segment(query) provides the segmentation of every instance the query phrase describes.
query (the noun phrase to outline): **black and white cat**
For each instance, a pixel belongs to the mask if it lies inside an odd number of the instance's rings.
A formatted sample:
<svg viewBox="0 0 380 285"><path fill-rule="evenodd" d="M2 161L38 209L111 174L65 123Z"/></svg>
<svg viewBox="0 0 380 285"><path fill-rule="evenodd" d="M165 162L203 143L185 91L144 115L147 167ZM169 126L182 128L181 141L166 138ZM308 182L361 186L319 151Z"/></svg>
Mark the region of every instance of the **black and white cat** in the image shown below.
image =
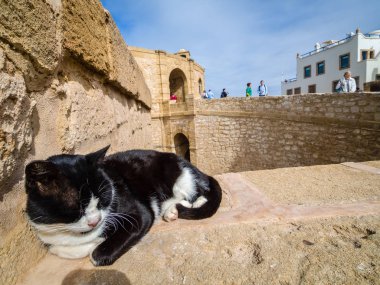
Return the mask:
<svg viewBox="0 0 380 285"><path fill-rule="evenodd" d="M161 216L169 222L178 218L189 219L202 219L212 216L218 209L222 196L221 188L215 179L202 173L187 161L173 154L146 150L135 150L118 153L105 157L107 147L96 152L85 155L57 155L44 160L33 161L27 165L25 171L26 175L25 184L27 195L27 203L26 212L40 239L49 246L50 252L64 258L81 258L89 255L93 264L97 266L110 265L133 246L149 231L155 219Z"/></svg>

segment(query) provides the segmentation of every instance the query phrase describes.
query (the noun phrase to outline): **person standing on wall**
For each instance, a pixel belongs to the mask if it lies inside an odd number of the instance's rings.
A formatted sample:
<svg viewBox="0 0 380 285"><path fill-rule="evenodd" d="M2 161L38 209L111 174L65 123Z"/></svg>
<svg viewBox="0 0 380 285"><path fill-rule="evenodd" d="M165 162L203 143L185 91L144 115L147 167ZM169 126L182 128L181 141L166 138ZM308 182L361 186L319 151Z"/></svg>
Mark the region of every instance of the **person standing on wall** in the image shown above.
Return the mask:
<svg viewBox="0 0 380 285"><path fill-rule="evenodd" d="M344 73L344 78L340 79L336 86L337 93L338 92L355 92L356 90L356 83L355 79L351 77L351 73L352 72L348 71Z"/></svg>
<svg viewBox="0 0 380 285"><path fill-rule="evenodd" d="M215 97L213 92L212 92L210 88L207 93L208 99L213 99Z"/></svg>
<svg viewBox="0 0 380 285"><path fill-rule="evenodd" d="M263 80L261 80L257 90L258 94L261 98L261 96L266 96L268 95L268 91L266 85L265 85Z"/></svg>
<svg viewBox="0 0 380 285"><path fill-rule="evenodd" d="M224 87L223 90L222 90L220 98L226 98L228 95L228 93Z"/></svg>
<svg viewBox="0 0 380 285"><path fill-rule="evenodd" d="M247 83L246 93L246 97L251 97L252 96L252 92L251 83L249 83L251 82Z"/></svg>
<svg viewBox="0 0 380 285"><path fill-rule="evenodd" d="M205 89L202 94L202 98L204 99L208 99L207 93Z"/></svg>

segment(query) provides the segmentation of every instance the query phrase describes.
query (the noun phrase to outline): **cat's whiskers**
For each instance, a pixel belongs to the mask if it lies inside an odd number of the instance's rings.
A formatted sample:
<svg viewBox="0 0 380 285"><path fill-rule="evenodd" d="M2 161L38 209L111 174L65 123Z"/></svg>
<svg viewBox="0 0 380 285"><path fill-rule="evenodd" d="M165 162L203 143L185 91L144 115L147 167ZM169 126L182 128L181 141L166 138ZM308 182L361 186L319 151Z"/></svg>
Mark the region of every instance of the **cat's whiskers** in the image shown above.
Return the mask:
<svg viewBox="0 0 380 285"><path fill-rule="evenodd" d="M104 191L100 194L100 198L106 198L106 195L110 195L108 194L113 192L112 188L111 188L109 189L108 189Z"/></svg>
<svg viewBox="0 0 380 285"><path fill-rule="evenodd" d="M121 215L125 215L125 216L130 218L133 219L136 224L136 228L139 230L138 224L139 224L137 220L132 216L127 214L119 214Z"/></svg>
<svg viewBox="0 0 380 285"><path fill-rule="evenodd" d="M116 232L119 227L119 225L123 227L124 230L128 232L123 225L118 219L113 217L114 216L109 216L107 220L106 219L106 224L107 222L110 223L114 228Z"/></svg>
<svg viewBox="0 0 380 285"><path fill-rule="evenodd" d="M114 196L110 205L110 209L113 209L113 207L119 205L120 199L118 196L115 196L115 198Z"/></svg>
<svg viewBox="0 0 380 285"><path fill-rule="evenodd" d="M110 181L107 181L105 178L99 186L98 189L99 194L102 190L103 191L104 188L111 186L111 188L106 190L111 190L112 192L112 187L114 187L114 182ZM104 182L108 182L108 183L103 185Z"/></svg>
<svg viewBox="0 0 380 285"><path fill-rule="evenodd" d="M110 228L111 225L114 229L114 233L116 231L118 227L117 226L113 221L112 219L107 219L105 222L106 228Z"/></svg>
<svg viewBox="0 0 380 285"><path fill-rule="evenodd" d="M110 182L105 179L103 179L103 180L98 187L99 192L103 186L104 181L105 182L109 182L108 183Z"/></svg>
<svg viewBox="0 0 380 285"><path fill-rule="evenodd" d="M29 219L33 222L34 222L43 217L44 216L40 216L36 217L32 219Z"/></svg>
<svg viewBox="0 0 380 285"><path fill-rule="evenodd" d="M138 225L138 223L136 219L132 216L124 213L110 213L110 216L113 217L119 218L128 222L132 227L132 228L136 228L139 232L140 229ZM135 223L134 223L130 220L127 218L131 218ZM118 222L120 222L119 220Z"/></svg>
<svg viewBox="0 0 380 285"><path fill-rule="evenodd" d="M114 216L110 216L110 218L112 221L113 222L117 224L117 229L119 226L119 225L126 231L128 232L126 228L124 227L123 223L120 219L120 217ZM121 218L122 220L124 219L122 218Z"/></svg>
<svg viewBox="0 0 380 285"><path fill-rule="evenodd" d="M121 221L117 219L115 219L116 222L127 232L128 232L127 229L126 229Z"/></svg>
<svg viewBox="0 0 380 285"><path fill-rule="evenodd" d="M98 191L101 191L101 194L103 194L107 193L112 192L112 188L111 187L105 190L103 189L106 187L104 187ZM112 186L111 184L110 186Z"/></svg>
<svg viewBox="0 0 380 285"><path fill-rule="evenodd" d="M160 196L158 197L162 199L162 200L166 200L170 198L169 196L162 192L160 193L156 196ZM153 198L155 198L154 195ZM159 200L161 199L159 199L157 199Z"/></svg>

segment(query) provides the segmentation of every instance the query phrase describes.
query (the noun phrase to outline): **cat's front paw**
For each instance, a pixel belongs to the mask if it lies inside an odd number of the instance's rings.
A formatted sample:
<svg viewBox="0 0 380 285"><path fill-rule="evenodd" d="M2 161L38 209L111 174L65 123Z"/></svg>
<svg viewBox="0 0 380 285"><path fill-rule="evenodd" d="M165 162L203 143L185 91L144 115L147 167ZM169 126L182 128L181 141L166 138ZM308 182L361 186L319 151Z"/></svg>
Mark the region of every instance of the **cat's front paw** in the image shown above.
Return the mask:
<svg viewBox="0 0 380 285"><path fill-rule="evenodd" d="M178 219L178 212L176 208L176 205L174 205L171 207L165 212L163 217L165 221L169 222Z"/></svg>
<svg viewBox="0 0 380 285"><path fill-rule="evenodd" d="M90 258L90 259L94 266L107 266L113 264L115 260L108 255L104 253L103 253L99 250L96 249L91 253Z"/></svg>

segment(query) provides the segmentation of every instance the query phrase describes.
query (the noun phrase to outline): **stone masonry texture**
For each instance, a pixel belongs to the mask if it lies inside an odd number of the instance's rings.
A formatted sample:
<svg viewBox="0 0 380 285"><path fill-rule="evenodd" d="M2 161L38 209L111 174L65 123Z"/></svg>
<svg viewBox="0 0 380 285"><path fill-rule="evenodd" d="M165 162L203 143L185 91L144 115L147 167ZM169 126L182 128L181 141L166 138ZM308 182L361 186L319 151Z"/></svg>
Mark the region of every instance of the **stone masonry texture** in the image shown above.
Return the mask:
<svg viewBox="0 0 380 285"><path fill-rule="evenodd" d="M51 155L62 153L76 153L85 154L110 144L112 152L134 148L151 148L151 95L141 71L128 48L108 11L104 10L99 1L75 0L22 0L18 1L0 0L0 211L1 215L0 228L0 284L15 284L24 271L36 264L46 251L36 239L32 230L27 225L24 213L25 203L25 191L23 185L23 171L26 163L34 159L45 159Z"/></svg>
<svg viewBox="0 0 380 285"><path fill-rule="evenodd" d="M207 172L212 174L250 170L267 169L294 166L338 163L348 161L358 161L375 160L380 158L380 93L356 93L352 94L314 94L259 98L233 98L214 100L195 100L195 121L196 159L198 167Z"/></svg>

